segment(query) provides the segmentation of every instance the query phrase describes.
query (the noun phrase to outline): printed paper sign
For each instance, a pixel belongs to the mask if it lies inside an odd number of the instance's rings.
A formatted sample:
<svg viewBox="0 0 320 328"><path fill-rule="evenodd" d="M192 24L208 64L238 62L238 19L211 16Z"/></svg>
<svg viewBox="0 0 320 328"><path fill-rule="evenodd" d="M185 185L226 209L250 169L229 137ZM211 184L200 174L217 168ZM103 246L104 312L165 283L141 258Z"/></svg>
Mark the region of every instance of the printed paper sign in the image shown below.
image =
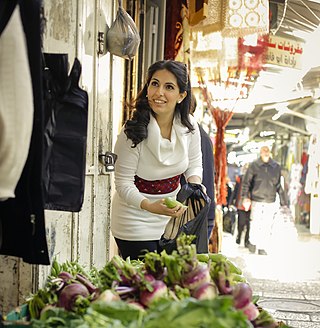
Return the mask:
<svg viewBox="0 0 320 328"><path fill-rule="evenodd" d="M266 63L298 69L302 69L302 60L303 48L304 44L302 42L298 42L294 40L281 37L275 36L270 35L269 37L268 48L266 58Z"/></svg>

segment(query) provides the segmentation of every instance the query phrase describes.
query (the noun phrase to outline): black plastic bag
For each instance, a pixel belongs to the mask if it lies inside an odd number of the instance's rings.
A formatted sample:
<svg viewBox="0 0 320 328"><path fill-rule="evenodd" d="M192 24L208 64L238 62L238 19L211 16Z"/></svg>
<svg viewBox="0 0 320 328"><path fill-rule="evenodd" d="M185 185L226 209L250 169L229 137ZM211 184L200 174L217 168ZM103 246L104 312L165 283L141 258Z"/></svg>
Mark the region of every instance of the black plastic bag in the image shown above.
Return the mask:
<svg viewBox="0 0 320 328"><path fill-rule="evenodd" d="M234 234L235 228L237 211L231 208L226 208L223 215L223 231L229 233Z"/></svg>
<svg viewBox="0 0 320 328"><path fill-rule="evenodd" d="M80 211L83 203L85 182L86 148L88 112L88 96L87 92L79 87L79 82L81 71L81 64L76 57L73 66L68 77L68 62L66 54L44 54L44 58L46 66L44 77L45 105L45 141L44 179L45 201L45 208L51 210L57 210L75 212Z"/></svg>
<svg viewBox="0 0 320 328"><path fill-rule="evenodd" d="M211 201L211 200L203 191L201 185L192 183L188 183L183 185L177 196L177 200L189 207L180 218L171 218L166 227L165 231L160 240L160 246L169 254L177 248L176 240L181 233L184 233L188 235L195 235L196 237L194 241L197 249L197 253L208 253L207 222L207 217ZM169 235L172 238L168 238Z"/></svg>

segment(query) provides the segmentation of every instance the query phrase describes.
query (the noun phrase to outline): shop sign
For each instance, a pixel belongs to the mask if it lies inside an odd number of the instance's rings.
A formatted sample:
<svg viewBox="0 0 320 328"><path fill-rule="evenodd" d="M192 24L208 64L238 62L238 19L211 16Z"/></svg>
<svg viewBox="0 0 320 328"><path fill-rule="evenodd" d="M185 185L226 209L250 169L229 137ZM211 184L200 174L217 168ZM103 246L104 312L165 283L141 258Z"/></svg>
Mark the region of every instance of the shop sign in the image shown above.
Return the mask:
<svg viewBox="0 0 320 328"><path fill-rule="evenodd" d="M277 36L270 35L267 47L266 62L268 64L272 64L291 68L300 69L302 68L302 57L304 44L302 42L298 42L294 40Z"/></svg>

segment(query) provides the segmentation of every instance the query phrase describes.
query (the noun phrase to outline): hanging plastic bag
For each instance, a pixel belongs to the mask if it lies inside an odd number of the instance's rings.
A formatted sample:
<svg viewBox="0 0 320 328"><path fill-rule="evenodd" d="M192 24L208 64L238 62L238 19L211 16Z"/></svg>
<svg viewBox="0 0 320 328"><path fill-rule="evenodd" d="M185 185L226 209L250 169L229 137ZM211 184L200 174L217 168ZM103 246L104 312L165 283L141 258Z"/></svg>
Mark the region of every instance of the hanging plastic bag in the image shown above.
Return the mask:
<svg viewBox="0 0 320 328"><path fill-rule="evenodd" d="M119 0L119 6L116 18L107 33L107 44L108 50L111 54L127 59L131 60L136 54L139 45L141 40L138 30L135 23L129 14L123 9L121 0Z"/></svg>
<svg viewBox="0 0 320 328"><path fill-rule="evenodd" d="M189 207L187 209L181 217L177 218L171 218L167 224L164 232L159 242L161 247L169 254L177 248L176 241L177 237L182 233L189 235L195 235L196 237L194 241L197 249L197 253L208 253L207 221L207 217L211 201L211 200L203 191L201 185L192 183L188 183L183 185L177 196L177 200Z"/></svg>

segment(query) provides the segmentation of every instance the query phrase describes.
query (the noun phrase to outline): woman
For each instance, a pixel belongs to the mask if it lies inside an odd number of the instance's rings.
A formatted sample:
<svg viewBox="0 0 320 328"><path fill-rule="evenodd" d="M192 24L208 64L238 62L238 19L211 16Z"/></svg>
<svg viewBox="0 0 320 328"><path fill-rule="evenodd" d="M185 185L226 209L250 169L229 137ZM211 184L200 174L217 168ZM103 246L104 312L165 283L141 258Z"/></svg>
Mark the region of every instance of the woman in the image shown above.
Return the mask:
<svg viewBox="0 0 320 328"><path fill-rule="evenodd" d="M132 106L134 110L131 119L126 122L118 137L115 147L115 152L118 157L115 167L115 180L116 192L112 200L111 229L123 258L137 259L144 251L160 251L159 240L170 217L178 217L182 215L185 209L179 206L172 209L165 206L164 197L175 197L180 189L180 178L182 173L188 182L201 184L202 178L202 159L199 129L196 122L189 113L191 94L191 88L186 65L176 61L169 60L157 62L151 65L148 71L146 84L139 93L136 100Z"/></svg>

